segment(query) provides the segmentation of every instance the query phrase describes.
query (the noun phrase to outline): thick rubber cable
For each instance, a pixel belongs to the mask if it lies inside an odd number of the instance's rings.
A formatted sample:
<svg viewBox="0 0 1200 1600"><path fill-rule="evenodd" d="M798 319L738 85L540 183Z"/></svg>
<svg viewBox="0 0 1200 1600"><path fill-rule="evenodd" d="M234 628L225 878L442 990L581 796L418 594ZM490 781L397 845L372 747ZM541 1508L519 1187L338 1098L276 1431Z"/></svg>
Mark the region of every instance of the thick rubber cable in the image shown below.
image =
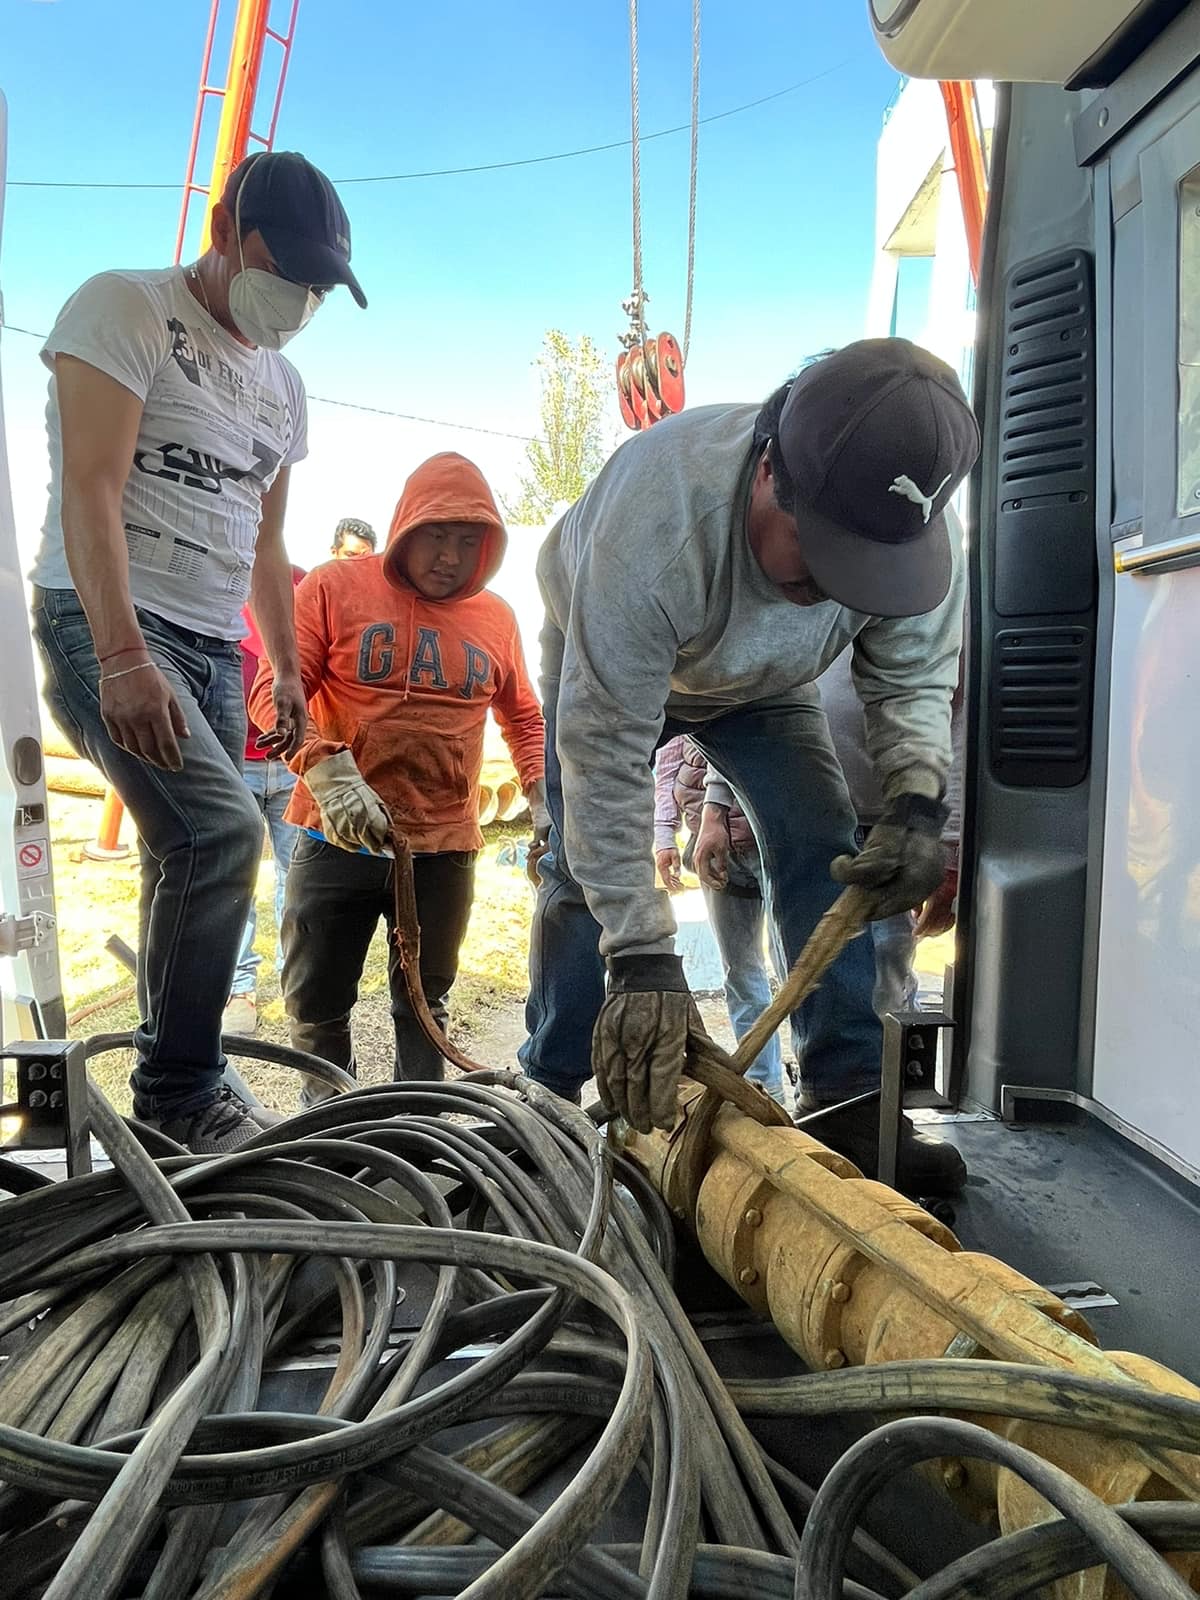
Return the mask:
<svg viewBox="0 0 1200 1600"><path fill-rule="evenodd" d="M796 1568L794 1600L833 1600L839 1595L850 1535L868 1501L900 1471L943 1454L991 1461L1019 1475L1086 1536L1093 1553L1087 1564L1105 1561L1124 1582L1136 1600L1195 1600L1190 1586L1117 1514L1062 1470L976 1425L949 1419L930 1420L915 1418L888 1423L851 1448L833 1468L819 1491L806 1525Z"/></svg>

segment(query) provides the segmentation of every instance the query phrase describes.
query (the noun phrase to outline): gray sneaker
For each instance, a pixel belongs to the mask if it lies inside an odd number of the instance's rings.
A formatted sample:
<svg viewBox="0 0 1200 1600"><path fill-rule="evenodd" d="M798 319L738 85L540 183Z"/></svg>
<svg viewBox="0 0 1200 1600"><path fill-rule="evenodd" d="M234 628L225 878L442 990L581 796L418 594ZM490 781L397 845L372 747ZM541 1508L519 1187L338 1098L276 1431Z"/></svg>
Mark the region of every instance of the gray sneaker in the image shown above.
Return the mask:
<svg viewBox="0 0 1200 1600"><path fill-rule="evenodd" d="M268 1107L260 1102L245 1102L250 1116L262 1131L278 1126L286 1120L285 1114Z"/></svg>
<svg viewBox="0 0 1200 1600"><path fill-rule="evenodd" d="M263 1131L245 1102L226 1085L222 1085L213 1101L190 1115L167 1120L155 1118L145 1119L167 1136L197 1155L220 1155L236 1150Z"/></svg>

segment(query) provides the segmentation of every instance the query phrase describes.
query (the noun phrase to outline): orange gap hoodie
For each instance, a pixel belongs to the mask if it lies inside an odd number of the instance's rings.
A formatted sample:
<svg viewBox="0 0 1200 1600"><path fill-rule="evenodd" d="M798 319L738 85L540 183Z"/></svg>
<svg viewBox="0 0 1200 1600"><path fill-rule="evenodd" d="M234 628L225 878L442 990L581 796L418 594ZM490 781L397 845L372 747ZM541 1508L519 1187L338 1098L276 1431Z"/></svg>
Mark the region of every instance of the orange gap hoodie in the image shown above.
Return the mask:
<svg viewBox="0 0 1200 1600"><path fill-rule="evenodd" d="M528 679L515 616L508 604L484 588L501 564L508 540L492 495L478 467L458 454L444 452L416 467L400 495L383 555L321 565L306 577L295 593L295 626L310 721L305 743L290 765L301 778L315 764L347 748L416 852L479 850L483 842L478 823L478 793L487 710L496 716L524 789L544 775L544 729L541 711ZM486 525L477 571L468 583L445 599L427 599L406 580L402 555L404 541L418 526L449 521ZM264 730L274 725L271 664L264 658L250 695L250 715ZM287 821L320 832L320 811L302 780L289 803Z"/></svg>

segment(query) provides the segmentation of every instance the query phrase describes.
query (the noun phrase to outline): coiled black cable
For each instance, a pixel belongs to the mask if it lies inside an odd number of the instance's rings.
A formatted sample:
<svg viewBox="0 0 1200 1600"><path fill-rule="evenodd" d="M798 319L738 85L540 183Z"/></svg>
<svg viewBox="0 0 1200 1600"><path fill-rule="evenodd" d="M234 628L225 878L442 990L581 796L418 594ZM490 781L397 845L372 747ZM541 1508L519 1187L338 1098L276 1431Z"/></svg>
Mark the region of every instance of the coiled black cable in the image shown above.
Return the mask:
<svg viewBox="0 0 1200 1600"><path fill-rule="evenodd" d="M453 1082L380 1085L337 1094L225 1157L202 1160L126 1127L97 1096L94 1125L115 1170L28 1191L0 1204L0 1336L9 1340L0 1376L0 1561L10 1599L252 1600L259 1594L461 1594L486 1600L686 1600L686 1596L948 1600L1015 1595L1106 1560L1139 1600L1176 1600L1188 1591L1159 1553L1200 1549L1200 1508L1187 1504L1110 1508L1040 1459L971 1424L915 1419L886 1424L845 1455L816 1492L762 1452L747 1419L952 1409L1086 1427L1154 1453L1200 1450L1200 1406L1188 1399L990 1361L912 1362L791 1379L722 1382L673 1292L674 1231L659 1195L608 1148L593 1119L513 1073L478 1073ZM929 1455L984 1455L1023 1475L1063 1513L1057 1520L993 1541L922 1579L862 1530L863 1509L879 1484ZM281 1410L276 1369L315 1345L329 1355L310 1410ZM640 1544L613 1544L608 1512L620 1502L644 1517ZM245 1052L321 1075L321 1064L254 1041ZM417 1326L394 1331L413 1286L427 1306ZM94 1040L89 1054L128 1043L119 1034Z"/></svg>
<svg viewBox="0 0 1200 1600"><path fill-rule="evenodd" d="M732 1486L705 1517L756 1530L760 1522L662 1305L661 1262L672 1256L659 1200L629 1176L613 1225L613 1168L607 1145L587 1116L547 1095L537 1111L504 1081L387 1085L335 1097L223 1158L151 1157L97 1096L95 1127L116 1169L9 1201L0 1248L0 1327L36 1321L36 1332L0 1376L0 1474L9 1485L0 1532L11 1552L26 1551L18 1593L118 1595L135 1564L151 1562L143 1593L248 1596L270 1583L322 1522L334 1531L319 1541L326 1587L348 1595L356 1581L344 1529L354 1525L357 1473L425 1493L434 1509L467 1511L501 1547L470 1587L473 1594L536 1595L569 1565L579 1593L684 1600L706 1491ZM504 1489L504 1474L530 1469L527 1451L501 1450L496 1484L437 1449L437 1437L461 1419L499 1414L503 1444L530 1425L502 1403L506 1386L527 1373L568 1317L587 1339L601 1343L613 1378L600 1405L580 1409L569 1384L545 1439L587 1435L569 1487L539 1516ZM318 1416L256 1410L269 1357L286 1355L315 1319L334 1316L339 1359ZM591 1549L589 1536L642 1460L657 1486L657 1511L636 1572ZM425 1262L439 1277L421 1329L390 1350L399 1268ZM26 1427L33 1376L51 1370L79 1399L44 1388L38 1432ZM212 1504L254 1503L213 1556ZM471 1359L435 1371L446 1352L485 1331L494 1344ZM651 1288L629 1252L632 1239L657 1277ZM130 1376L141 1355L155 1362L154 1373Z"/></svg>
<svg viewBox="0 0 1200 1600"><path fill-rule="evenodd" d="M941 1455L973 1457L994 1462L1024 1479L1083 1535L1086 1566L1106 1561L1139 1600L1191 1600L1192 1589L1124 1519L1061 1469L979 1426L959 1420L912 1418L885 1424L850 1449L833 1468L818 1493L809 1516L796 1569L794 1600L837 1600L851 1534L872 1496L900 1471Z"/></svg>

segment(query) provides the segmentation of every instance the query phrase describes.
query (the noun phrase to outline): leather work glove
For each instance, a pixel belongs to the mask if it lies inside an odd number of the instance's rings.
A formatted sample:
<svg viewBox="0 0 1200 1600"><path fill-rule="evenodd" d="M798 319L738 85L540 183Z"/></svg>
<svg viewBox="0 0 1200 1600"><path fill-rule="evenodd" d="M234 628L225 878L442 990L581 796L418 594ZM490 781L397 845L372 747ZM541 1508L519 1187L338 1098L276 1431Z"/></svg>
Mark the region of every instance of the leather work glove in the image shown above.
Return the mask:
<svg viewBox="0 0 1200 1600"><path fill-rule="evenodd" d="M854 885L873 891L877 897L873 917L878 920L918 908L937 890L944 876L944 857L940 838L949 812L942 802L925 795L908 792L893 796L879 822L871 829L862 851L857 856L841 855L831 863L831 876L842 885Z"/></svg>
<svg viewBox="0 0 1200 1600"><path fill-rule="evenodd" d="M684 1066L690 1028L702 1028L678 955L622 955L609 958L609 991L594 1028L592 1047L592 1065L603 1102L641 1133L649 1133L652 1127L668 1129L676 1123L677 1085Z"/></svg>
<svg viewBox="0 0 1200 1600"><path fill-rule="evenodd" d="M364 780L349 750L339 752L315 764L302 775L320 811L322 831L328 841L351 852L364 848L375 854L382 854L388 846L391 825L389 815L379 796Z"/></svg>

